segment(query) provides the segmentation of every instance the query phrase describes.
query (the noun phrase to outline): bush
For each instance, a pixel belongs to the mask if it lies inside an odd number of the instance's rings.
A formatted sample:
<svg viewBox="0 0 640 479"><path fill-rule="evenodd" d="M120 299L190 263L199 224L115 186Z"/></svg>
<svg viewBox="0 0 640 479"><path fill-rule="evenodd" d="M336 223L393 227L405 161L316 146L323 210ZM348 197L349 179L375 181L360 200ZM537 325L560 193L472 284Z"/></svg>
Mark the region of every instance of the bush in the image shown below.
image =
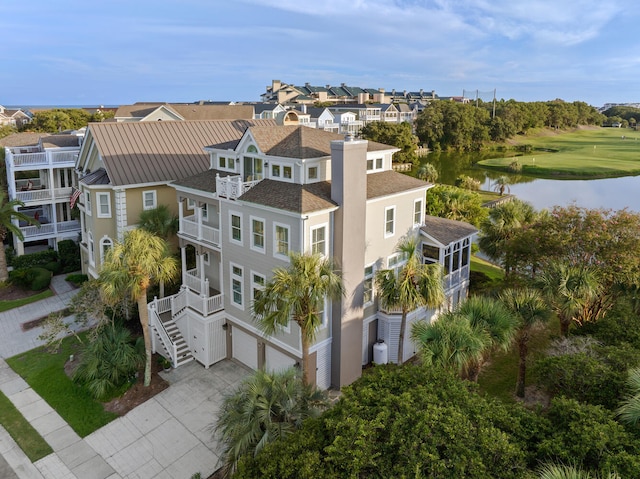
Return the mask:
<svg viewBox="0 0 640 479"><path fill-rule="evenodd" d="M52 249L42 251L20 256L12 257L11 265L14 269L29 268L36 266L43 266L50 262L58 261L58 252Z"/></svg>
<svg viewBox="0 0 640 479"><path fill-rule="evenodd" d="M90 393L97 399L105 399L116 390L134 378L137 371L143 363L143 356L137 347L130 332L123 327L113 323L109 323L96 332L94 339L86 345L82 353L81 361L73 377L74 381L86 386Z"/></svg>
<svg viewBox="0 0 640 479"><path fill-rule="evenodd" d="M61 271L64 273L68 273L77 271L81 269L81 261L80 248L78 244L72 240L63 240L58 243L58 252L63 266Z"/></svg>
<svg viewBox="0 0 640 479"><path fill-rule="evenodd" d="M85 274L74 273L76 274L70 274L66 276L65 280L73 284L78 287L88 280L88 276Z"/></svg>
<svg viewBox="0 0 640 479"><path fill-rule="evenodd" d="M480 190L481 184L480 180L477 180L469 176L465 175L460 175L455 182L455 186L465 189L469 190L476 191Z"/></svg>
<svg viewBox="0 0 640 479"><path fill-rule="evenodd" d="M62 268L62 263L55 261L57 262L50 262L46 263L43 267L49 271L54 275L58 274L61 272Z"/></svg>
<svg viewBox="0 0 640 479"><path fill-rule="evenodd" d="M48 270L44 268L35 267L30 269L33 275L31 282L30 288L34 291L38 291L42 290L46 288L50 285L51 279L53 274Z"/></svg>

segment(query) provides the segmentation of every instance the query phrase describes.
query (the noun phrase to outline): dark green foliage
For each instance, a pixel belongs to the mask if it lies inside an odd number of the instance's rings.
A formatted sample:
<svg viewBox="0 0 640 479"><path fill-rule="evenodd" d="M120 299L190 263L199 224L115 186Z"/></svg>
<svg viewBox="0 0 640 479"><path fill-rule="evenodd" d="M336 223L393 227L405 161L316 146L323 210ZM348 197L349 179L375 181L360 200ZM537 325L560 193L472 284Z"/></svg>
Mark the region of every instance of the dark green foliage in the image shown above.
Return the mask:
<svg viewBox="0 0 640 479"><path fill-rule="evenodd" d="M640 315L634 312L630 301L625 298L621 298L616 303L615 307L605 316L596 322L586 323L582 327L575 330L575 335L589 335L603 344L615 346L625 342L640 350Z"/></svg>
<svg viewBox="0 0 640 479"><path fill-rule="evenodd" d="M38 291L42 290L48 287L50 283L52 275L52 272L42 267L32 267L30 268L22 268L11 271L9 275L9 280L14 284L23 288Z"/></svg>
<svg viewBox="0 0 640 479"><path fill-rule="evenodd" d="M103 399L134 378L137 371L143 363L143 355L137 347L130 332L123 327L109 322L97 332L91 342L86 345L82 353L81 362L73 377L74 381L86 386L93 396L98 399Z"/></svg>
<svg viewBox="0 0 640 479"><path fill-rule="evenodd" d="M535 363L533 371L538 383L554 396L565 396L583 402L596 405L601 405L609 409L616 408L626 389L627 370L640 364L640 351L626 345L614 346L596 346L593 353L583 352L542 358Z"/></svg>
<svg viewBox="0 0 640 479"><path fill-rule="evenodd" d="M52 261L54 262L49 262L44 265L43 267L49 271L54 275L59 274L62 270L62 263L61 263L57 261Z"/></svg>
<svg viewBox="0 0 640 479"><path fill-rule="evenodd" d="M27 268L35 266L43 266L50 262L58 261L58 252L52 249L47 249L39 252L27 254L20 256L13 257L11 263L14 269Z"/></svg>
<svg viewBox="0 0 640 479"><path fill-rule="evenodd" d="M418 140L413 134L411 125L406 122L401 123L375 122L370 122L361 129L360 133L363 138L385 144L395 146L401 150L393 154L393 161L401 163L416 163L418 159L416 151Z"/></svg>
<svg viewBox="0 0 640 479"><path fill-rule="evenodd" d="M60 260L62 263L62 273L68 273L78 271L81 269L81 265L80 246L72 240L65 240L58 242L58 252Z"/></svg>
<svg viewBox="0 0 640 479"><path fill-rule="evenodd" d="M67 276L66 276L65 280L72 283L76 286L78 287L88 280L88 276L85 274L81 274L75 273L77 274L71 274Z"/></svg>
<svg viewBox="0 0 640 479"><path fill-rule="evenodd" d="M551 426L547 434L537 446L537 455L541 460L575 464L579 464L582 468L602 472L613 470L625 478L640 477L640 460L638 442L624 427L615 421L613 413L599 406L582 404L572 399L558 398L553 400L551 406L545 415Z"/></svg>
<svg viewBox="0 0 640 479"><path fill-rule="evenodd" d="M470 190L448 185L436 185L428 190L426 212L428 215L466 222L479 226L484 221L488 214L487 209L482 206L483 201L479 193Z"/></svg>
<svg viewBox="0 0 640 479"><path fill-rule="evenodd" d="M297 432L287 441L278 441L268 446L255 458L244 458L236 478L307 478L328 477L337 478L366 477L378 478L399 477L480 478L527 478L527 465L535 460L527 451L527 443L541 434L536 417L516 406L517 412L512 415L504 405L477 395L471 386L445 373L414 367L378 366L347 388L338 404L319 420L306 423L302 431Z"/></svg>

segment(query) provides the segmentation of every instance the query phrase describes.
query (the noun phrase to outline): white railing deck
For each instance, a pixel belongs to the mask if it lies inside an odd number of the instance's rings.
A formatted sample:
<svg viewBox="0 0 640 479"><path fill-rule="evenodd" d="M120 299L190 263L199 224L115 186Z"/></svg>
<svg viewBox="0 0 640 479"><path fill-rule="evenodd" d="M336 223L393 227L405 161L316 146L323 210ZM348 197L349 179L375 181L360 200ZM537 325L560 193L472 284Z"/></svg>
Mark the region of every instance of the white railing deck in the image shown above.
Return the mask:
<svg viewBox="0 0 640 479"><path fill-rule="evenodd" d="M262 180L256 180L244 182L242 181L241 176L232 176L220 177L219 174L216 178L216 192L219 197L223 197L234 200L243 195L247 191Z"/></svg>
<svg viewBox="0 0 640 479"><path fill-rule="evenodd" d="M190 215L192 216L183 217L180 223L180 233L184 235L214 246L220 248L220 230L204 224L201 222L199 223L195 215Z"/></svg>
<svg viewBox="0 0 640 479"><path fill-rule="evenodd" d="M148 304L149 320L149 326L158 333L165 348L168 352L170 356L171 365L176 366L178 353L176 344L171 340L159 315L160 313L157 308L157 304L153 302Z"/></svg>
<svg viewBox="0 0 640 479"><path fill-rule="evenodd" d="M76 231L80 232L80 222L75 220L61 222L41 224L40 226L26 226L20 227L20 230L24 236L25 240L38 237L53 236L60 233L67 233Z"/></svg>
<svg viewBox="0 0 640 479"><path fill-rule="evenodd" d="M71 187L64 187L66 188L43 189L33 189L25 191L16 191L16 198L24 203L33 202L49 202L53 200L63 200L68 201L71 195L72 189Z"/></svg>
<svg viewBox="0 0 640 479"><path fill-rule="evenodd" d="M14 167L28 167L53 166L60 167L64 165L72 167L74 166L79 152L79 148L78 150L54 151L42 152L26 153L10 154L7 160L12 163Z"/></svg>
<svg viewBox="0 0 640 479"><path fill-rule="evenodd" d="M156 299L148 305L148 309L153 306L158 315L170 311L172 319L176 317L187 307L192 309L204 316L208 316L224 309L224 299L222 294L218 294L213 296L203 296L192 291L183 285L181 289L177 294L161 299Z"/></svg>

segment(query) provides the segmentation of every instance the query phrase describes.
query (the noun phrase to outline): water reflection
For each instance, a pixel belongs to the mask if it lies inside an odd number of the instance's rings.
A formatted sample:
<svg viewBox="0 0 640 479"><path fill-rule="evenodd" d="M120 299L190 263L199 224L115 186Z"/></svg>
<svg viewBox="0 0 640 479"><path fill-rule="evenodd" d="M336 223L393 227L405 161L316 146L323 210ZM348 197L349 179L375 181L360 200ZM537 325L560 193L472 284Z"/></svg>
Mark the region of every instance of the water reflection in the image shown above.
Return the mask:
<svg viewBox="0 0 640 479"><path fill-rule="evenodd" d="M531 203L538 209L549 208L555 205L567 206L573 202L582 207L595 208L622 209L626 207L640 213L640 176L591 180L564 180L538 179L520 175L507 174L511 181L510 192L523 200ZM474 165L477 161L498 156L499 152L488 152L467 154L453 153L430 153L423 161L434 164L439 172L438 182L453 185L460 175L470 176L480 181L483 189L492 190L494 179L506 173L493 170L487 170Z"/></svg>

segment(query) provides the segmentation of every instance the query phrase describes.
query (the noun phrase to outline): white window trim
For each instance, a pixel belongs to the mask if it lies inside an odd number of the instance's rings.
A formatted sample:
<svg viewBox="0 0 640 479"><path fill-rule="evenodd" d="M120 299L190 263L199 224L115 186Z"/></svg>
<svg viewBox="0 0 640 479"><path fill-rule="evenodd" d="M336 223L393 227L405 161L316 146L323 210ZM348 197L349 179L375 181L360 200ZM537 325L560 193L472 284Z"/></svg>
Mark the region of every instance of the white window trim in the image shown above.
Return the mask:
<svg viewBox="0 0 640 479"><path fill-rule="evenodd" d="M266 253L266 222L263 218L252 216L250 216L250 249L257 252L264 254ZM254 233L253 222L258 221L262 223L263 227L262 229L263 243L262 247L255 246L254 241Z"/></svg>
<svg viewBox="0 0 640 479"><path fill-rule="evenodd" d="M384 211L384 237L387 238L391 237L395 235L396 217L396 207L394 206L389 206L391 207L386 207ZM387 231L387 215L389 210L393 210L393 214L392 231L390 232Z"/></svg>
<svg viewBox="0 0 640 479"><path fill-rule="evenodd" d="M88 242L89 262L91 266L95 266L95 245L93 235L91 231L89 231L88 234Z"/></svg>
<svg viewBox="0 0 640 479"><path fill-rule="evenodd" d="M92 216L92 209L91 192L90 190L86 190L84 194L85 198L85 211L88 216Z"/></svg>
<svg viewBox="0 0 640 479"><path fill-rule="evenodd" d="M143 211L144 210L149 210L153 209L157 207L157 191L155 190L147 190L142 192ZM146 201L146 195L151 194L153 198L153 205L151 206L147 206Z"/></svg>
<svg viewBox="0 0 640 479"><path fill-rule="evenodd" d="M284 163L269 161L269 178L274 179L272 178L277 178L278 181L288 182L293 183L295 175L295 166L289 163ZM284 170L285 166L291 168L291 178L284 178ZM280 176L275 176L272 174L273 170L273 166L280 166Z"/></svg>
<svg viewBox="0 0 640 479"><path fill-rule="evenodd" d="M210 265L210 253L208 252L204 252L202 253L203 257L203 261L205 265Z"/></svg>
<svg viewBox="0 0 640 479"><path fill-rule="evenodd" d="M384 171L384 157L377 156L373 157L367 157L367 173L377 172ZM372 163L372 167L370 170L368 167L368 162L371 161ZM378 168L377 163L379 160L383 160L381 162L381 166L379 167Z"/></svg>
<svg viewBox="0 0 640 479"><path fill-rule="evenodd" d="M97 214L97 218L111 218L111 203L110 199L111 197L110 193L106 192L96 192ZM106 204L108 212L102 214L102 205L101 198L104 198L105 196L107 200Z"/></svg>
<svg viewBox="0 0 640 479"><path fill-rule="evenodd" d="M314 231L324 228L325 232L324 247L324 251L320 254L325 257L326 257L328 253L328 226L327 222L322 224L316 225L310 228L309 239L310 244L309 251L313 253L313 235Z"/></svg>
<svg viewBox="0 0 640 479"><path fill-rule="evenodd" d="M230 262L229 265L230 304L239 309L244 310L245 295L244 288L244 268L240 265ZM234 299L234 279L239 281L240 287L240 291L241 303L236 303ZM233 271L235 267L241 270L241 276L235 275Z"/></svg>
<svg viewBox="0 0 640 479"><path fill-rule="evenodd" d="M186 209L190 210L194 210L196 206L196 202L194 199L188 198L187 197L186 205Z"/></svg>
<svg viewBox="0 0 640 479"><path fill-rule="evenodd" d="M371 299L368 301L364 301L364 294L363 297L363 304L365 307L370 305L374 303L375 299L375 276L376 272L375 263L370 263L372 264L365 265L365 270L370 267L372 271L371 275L364 275L364 279L363 284L367 279L371 279L372 286L371 289Z"/></svg>
<svg viewBox="0 0 640 479"><path fill-rule="evenodd" d="M289 261L289 252L291 252L291 229L289 225L281 223L273 222L273 256L282 260ZM278 252L278 248L277 229L279 227L285 228L287 231L287 254L283 255L282 253Z"/></svg>
<svg viewBox="0 0 640 479"><path fill-rule="evenodd" d="M244 237L243 232L243 214L239 212L235 211L229 211L229 241L234 244L241 246L243 246ZM233 234L232 217L236 216L240 218L240 240L233 239Z"/></svg>
<svg viewBox="0 0 640 479"><path fill-rule="evenodd" d="M111 248L112 248L114 243L112 239L105 235L100 241L100 261L102 265L104 263L105 255L104 246L108 243L109 243Z"/></svg>
<svg viewBox="0 0 640 479"><path fill-rule="evenodd" d="M413 222L414 226L422 225L424 222L424 207L423 200L421 199L415 199L414 201L413 216ZM420 204L420 222L416 222L416 207L419 202Z"/></svg>
<svg viewBox="0 0 640 479"><path fill-rule="evenodd" d="M306 170L307 174L307 180L308 182L312 182L319 181L320 179L320 169L319 165L308 165ZM315 168L317 173L316 178L311 178L310 174L310 170Z"/></svg>
<svg viewBox="0 0 640 479"><path fill-rule="evenodd" d="M329 326L328 315L329 302L325 296L323 309L322 313L321 324L319 328L320 329L325 329Z"/></svg>

